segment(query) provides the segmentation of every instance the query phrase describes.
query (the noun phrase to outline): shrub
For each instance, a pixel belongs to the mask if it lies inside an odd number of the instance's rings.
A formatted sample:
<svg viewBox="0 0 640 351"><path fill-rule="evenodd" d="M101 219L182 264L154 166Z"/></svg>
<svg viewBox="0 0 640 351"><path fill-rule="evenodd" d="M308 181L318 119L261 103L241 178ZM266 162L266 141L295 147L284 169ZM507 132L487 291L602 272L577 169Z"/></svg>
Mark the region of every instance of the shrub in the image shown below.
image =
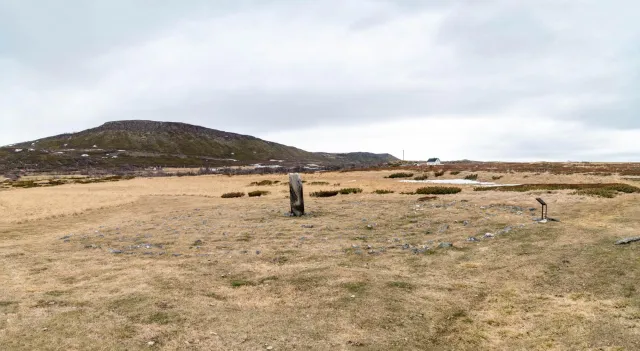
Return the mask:
<svg viewBox="0 0 640 351"><path fill-rule="evenodd" d="M245 194L242 192L233 192L229 193L226 193L222 195L222 198L236 198L243 197Z"/></svg>
<svg viewBox="0 0 640 351"><path fill-rule="evenodd" d="M321 181L316 181L308 183L308 185L327 185L331 184L329 182Z"/></svg>
<svg viewBox="0 0 640 351"><path fill-rule="evenodd" d="M424 196L426 197L422 197L418 198L418 201L425 202L423 201L428 201L437 199L437 196Z"/></svg>
<svg viewBox="0 0 640 351"><path fill-rule="evenodd" d="M379 194L390 194L395 192L391 190L382 189L379 189L377 190L376 190L372 193Z"/></svg>
<svg viewBox="0 0 640 351"><path fill-rule="evenodd" d="M474 181L478 179L478 174L470 174L466 176L463 178L467 180L472 180Z"/></svg>
<svg viewBox="0 0 640 351"><path fill-rule="evenodd" d="M502 176L492 176L492 180L498 180L500 179L504 177Z"/></svg>
<svg viewBox="0 0 640 351"><path fill-rule="evenodd" d="M398 172L400 173L394 173L384 178L392 178L390 179L399 178L408 178L413 177L414 174L412 173Z"/></svg>
<svg viewBox="0 0 640 351"><path fill-rule="evenodd" d="M406 195L416 195L416 192L402 192L399 194Z"/></svg>
<svg viewBox="0 0 640 351"><path fill-rule="evenodd" d="M267 195L271 192L262 190L255 190L257 191L252 191L248 193L248 196L251 197L259 197L265 195Z"/></svg>
<svg viewBox="0 0 640 351"><path fill-rule="evenodd" d="M461 173L460 171L451 171L450 174L453 175L457 175Z"/></svg>
<svg viewBox="0 0 640 351"><path fill-rule="evenodd" d="M346 195L347 194L354 194L361 193L363 190L360 188L344 188L339 190L340 194Z"/></svg>
<svg viewBox="0 0 640 351"><path fill-rule="evenodd" d="M414 180L419 180L417 181L426 180L428 179L428 175L425 174L425 175L415 177Z"/></svg>
<svg viewBox="0 0 640 351"><path fill-rule="evenodd" d="M313 197L332 197L338 195L339 191L316 191L318 192L314 192L310 193L310 196Z"/></svg>
<svg viewBox="0 0 640 351"><path fill-rule="evenodd" d="M25 180L27 181L17 181L12 183L13 188L14 187L29 188L39 187L40 185L34 181L30 180Z"/></svg>
<svg viewBox="0 0 640 351"><path fill-rule="evenodd" d="M439 187L435 186L437 187L423 187L416 190L416 194L430 195L439 194L455 194L461 192L462 189L457 187Z"/></svg>
<svg viewBox="0 0 640 351"><path fill-rule="evenodd" d="M444 175L445 173L445 172L443 169L442 171L438 171L434 172L435 177L439 177Z"/></svg>

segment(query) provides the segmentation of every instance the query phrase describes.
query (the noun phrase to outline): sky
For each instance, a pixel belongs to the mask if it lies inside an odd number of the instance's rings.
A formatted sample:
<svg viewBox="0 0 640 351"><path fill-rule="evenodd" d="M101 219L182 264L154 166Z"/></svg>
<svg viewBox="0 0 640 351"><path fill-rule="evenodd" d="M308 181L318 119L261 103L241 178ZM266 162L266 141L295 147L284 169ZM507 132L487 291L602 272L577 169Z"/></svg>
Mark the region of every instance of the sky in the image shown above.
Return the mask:
<svg viewBox="0 0 640 351"><path fill-rule="evenodd" d="M95 127L107 121L133 119L184 122L236 133L247 134L312 151L339 152L364 151L391 154L413 160L430 158L517 161L640 161L640 20L640 2L635 0L277 0L69 0L62 2L38 0L0 0L0 146Z"/></svg>

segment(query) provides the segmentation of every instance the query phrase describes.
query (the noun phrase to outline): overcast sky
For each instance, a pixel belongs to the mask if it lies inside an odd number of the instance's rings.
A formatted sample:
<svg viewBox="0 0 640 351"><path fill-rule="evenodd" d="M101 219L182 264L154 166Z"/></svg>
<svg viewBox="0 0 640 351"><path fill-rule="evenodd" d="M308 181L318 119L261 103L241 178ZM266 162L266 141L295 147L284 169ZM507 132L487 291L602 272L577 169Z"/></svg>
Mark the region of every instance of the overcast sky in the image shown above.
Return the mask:
<svg viewBox="0 0 640 351"><path fill-rule="evenodd" d="M401 157L403 148L408 159L424 158L495 160L575 160L640 161L640 0L271 0L68 0L63 2L40 0L0 0L0 145L91 128L110 120L137 119L185 122L237 133L247 134L313 151L341 152L354 151L387 152Z"/></svg>

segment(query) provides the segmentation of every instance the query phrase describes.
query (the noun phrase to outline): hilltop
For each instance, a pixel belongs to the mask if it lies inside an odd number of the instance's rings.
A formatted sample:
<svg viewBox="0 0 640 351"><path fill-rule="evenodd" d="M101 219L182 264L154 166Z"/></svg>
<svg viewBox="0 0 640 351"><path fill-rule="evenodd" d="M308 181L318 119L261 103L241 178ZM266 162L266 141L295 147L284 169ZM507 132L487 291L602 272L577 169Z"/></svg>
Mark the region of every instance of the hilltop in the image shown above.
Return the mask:
<svg viewBox="0 0 640 351"><path fill-rule="evenodd" d="M311 152L246 135L227 132L184 123L135 120L120 121L108 122L100 126L75 133L68 133L16 144L0 149L0 160L5 171L17 168L44 169L53 169L77 166L108 167L142 167L159 165L172 167L187 166L209 166L246 165L256 163L275 162L288 165L310 163L322 165L355 164L377 164L398 160L389 154L355 153L336 154Z"/></svg>

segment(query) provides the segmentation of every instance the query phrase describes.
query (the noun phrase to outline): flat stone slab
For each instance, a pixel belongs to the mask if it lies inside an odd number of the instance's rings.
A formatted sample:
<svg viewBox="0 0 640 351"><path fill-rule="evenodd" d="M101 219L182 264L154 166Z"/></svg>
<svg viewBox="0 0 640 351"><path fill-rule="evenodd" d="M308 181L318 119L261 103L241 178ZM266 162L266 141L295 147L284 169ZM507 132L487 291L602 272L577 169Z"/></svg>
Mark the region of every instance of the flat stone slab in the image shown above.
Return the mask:
<svg viewBox="0 0 640 351"><path fill-rule="evenodd" d="M640 236L636 236L638 237L631 237L622 239L615 242L615 245L619 245L630 244L630 243L640 241Z"/></svg>

